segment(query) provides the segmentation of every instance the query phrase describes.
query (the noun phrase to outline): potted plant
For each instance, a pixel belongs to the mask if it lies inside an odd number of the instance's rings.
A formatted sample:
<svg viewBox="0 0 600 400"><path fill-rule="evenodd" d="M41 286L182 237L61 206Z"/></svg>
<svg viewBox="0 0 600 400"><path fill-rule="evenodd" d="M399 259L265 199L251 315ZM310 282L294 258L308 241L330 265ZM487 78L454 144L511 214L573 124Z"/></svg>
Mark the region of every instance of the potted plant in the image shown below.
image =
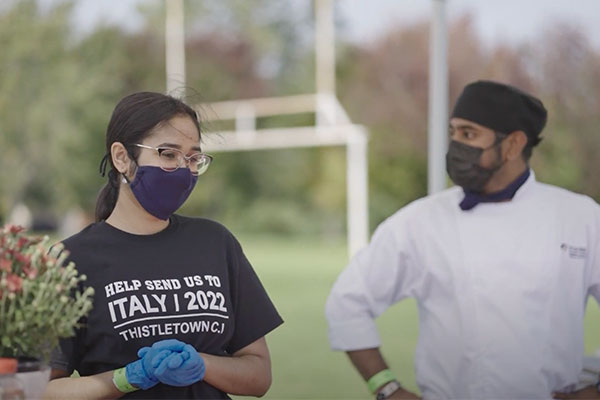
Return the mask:
<svg viewBox="0 0 600 400"><path fill-rule="evenodd" d="M0 358L12 358L18 361L17 377L24 381L25 394L26 398L39 398L48 380L49 372L47 365L52 350L58 343L59 338L73 336L81 320L92 308L93 289L82 287L86 277L78 274L73 263L64 264L68 255L60 244L49 247L49 237L40 238L28 235L21 226L7 225L0 229Z"/></svg>

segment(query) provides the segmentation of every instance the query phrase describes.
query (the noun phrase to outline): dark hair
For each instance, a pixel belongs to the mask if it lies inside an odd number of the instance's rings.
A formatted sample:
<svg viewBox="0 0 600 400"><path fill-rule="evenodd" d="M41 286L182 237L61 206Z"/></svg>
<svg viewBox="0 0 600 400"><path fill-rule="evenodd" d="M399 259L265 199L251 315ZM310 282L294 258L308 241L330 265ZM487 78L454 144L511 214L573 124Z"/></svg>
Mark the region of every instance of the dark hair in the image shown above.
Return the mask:
<svg viewBox="0 0 600 400"><path fill-rule="evenodd" d="M528 139L527 143L523 149L522 153L522 157L527 164L532 155L533 149L535 147L541 142L543 138L538 136L534 137L527 135Z"/></svg>
<svg viewBox="0 0 600 400"><path fill-rule="evenodd" d="M523 149L521 154L524 161L528 163L532 155L533 148L541 142L542 138L538 137L533 138L527 134L527 143ZM497 141L503 139L508 136L508 134L496 131L494 131L495 136Z"/></svg>
<svg viewBox="0 0 600 400"><path fill-rule="evenodd" d="M189 116L195 124L200 136L201 132L200 122L196 112L189 106L182 101L171 96L153 92L138 92L125 97L116 105L107 128L106 137L106 153L100 164L100 175L105 176L107 166L110 167L107 184L103 187L98 195L95 212L95 218L97 222L104 220L111 214L116 204L119 192L120 183L118 171L114 167L111 155L111 147L114 142L119 142L124 145L131 157L137 160L140 149L132 145L142 141L148 136L156 126L169 120L178 115Z"/></svg>
<svg viewBox="0 0 600 400"><path fill-rule="evenodd" d="M523 159L527 164L530 159L532 155L533 147L535 146L533 146L528 143L523 149L522 154Z"/></svg>

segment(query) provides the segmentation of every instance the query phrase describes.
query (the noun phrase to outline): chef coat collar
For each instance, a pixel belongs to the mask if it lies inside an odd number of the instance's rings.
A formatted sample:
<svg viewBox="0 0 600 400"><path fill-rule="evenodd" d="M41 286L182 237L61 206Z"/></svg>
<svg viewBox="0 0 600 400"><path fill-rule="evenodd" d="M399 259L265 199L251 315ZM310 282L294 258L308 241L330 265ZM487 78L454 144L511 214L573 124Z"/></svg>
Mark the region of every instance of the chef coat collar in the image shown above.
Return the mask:
<svg viewBox="0 0 600 400"><path fill-rule="evenodd" d="M515 195L519 189L528 179L533 172L528 168L527 170L505 188L503 190L489 194L483 194L463 189L464 193L464 199L458 204L463 211L472 210L478 203L495 202L501 202L511 200Z"/></svg>

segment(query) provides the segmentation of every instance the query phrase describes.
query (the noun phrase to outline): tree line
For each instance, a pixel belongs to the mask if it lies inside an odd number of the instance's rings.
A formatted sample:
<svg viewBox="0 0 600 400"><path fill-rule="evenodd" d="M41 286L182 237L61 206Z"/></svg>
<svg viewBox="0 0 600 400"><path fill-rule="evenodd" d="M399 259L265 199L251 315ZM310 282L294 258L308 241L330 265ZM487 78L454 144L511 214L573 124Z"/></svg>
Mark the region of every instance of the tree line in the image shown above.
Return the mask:
<svg viewBox="0 0 600 400"><path fill-rule="evenodd" d="M143 28L133 32L116 25L102 24L79 36L71 20L76 2L64 1L43 7L35 0L7 1L0 11L0 222L16 204L24 203L37 215L49 215L58 220L70 209L77 208L91 216L98 191L105 181L98 173L98 165L104 153L104 133L113 107L120 98L137 90L165 91L164 40L164 9L161 1L142 3ZM475 79L495 79L522 87L540 96L550 113L542 144L534 150L532 165L539 179L600 199L600 183L596 176L600 136L595 132L600 121L600 53L574 24L551 24L532 41L516 45L485 45L478 36L471 16L465 15L449 23L449 99L451 106L465 84ZM353 121L369 128L369 186L370 220L373 227L406 203L426 194L426 173L429 21L421 21L392 29L368 44L337 43L337 94ZM298 10L290 0L233 0L225 2L186 2L187 101L191 103L315 92L312 9ZM202 178L181 212L216 219L238 230L317 234L337 237L345 230L345 154L342 148L215 153L215 163ZM313 114L258 119L258 127L306 125L314 122ZM219 124L205 124L205 135L218 134Z"/></svg>

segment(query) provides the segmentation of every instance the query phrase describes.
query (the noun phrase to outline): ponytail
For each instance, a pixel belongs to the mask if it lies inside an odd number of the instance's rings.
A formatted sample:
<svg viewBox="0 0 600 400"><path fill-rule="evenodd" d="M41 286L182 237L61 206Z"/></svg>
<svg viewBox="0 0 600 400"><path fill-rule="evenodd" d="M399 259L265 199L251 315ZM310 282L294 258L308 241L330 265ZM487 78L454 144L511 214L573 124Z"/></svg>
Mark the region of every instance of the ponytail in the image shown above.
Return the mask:
<svg viewBox="0 0 600 400"><path fill-rule="evenodd" d="M115 208L119 192L119 180L115 170L111 169L108 173L108 182L102 189L99 194L97 199L95 211L95 217L96 223L107 219Z"/></svg>

